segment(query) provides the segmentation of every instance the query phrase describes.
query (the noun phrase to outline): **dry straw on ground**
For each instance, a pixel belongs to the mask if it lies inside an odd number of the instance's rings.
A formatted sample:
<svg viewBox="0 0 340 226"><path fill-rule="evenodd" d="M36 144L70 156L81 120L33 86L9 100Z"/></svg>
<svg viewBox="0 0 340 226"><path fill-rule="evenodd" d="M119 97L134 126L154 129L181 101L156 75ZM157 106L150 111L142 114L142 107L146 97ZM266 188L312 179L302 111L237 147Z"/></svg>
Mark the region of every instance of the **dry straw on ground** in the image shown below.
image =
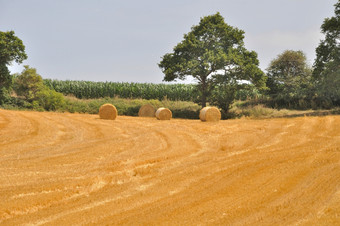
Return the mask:
<svg viewBox="0 0 340 226"><path fill-rule="evenodd" d="M160 108L156 111L156 115L155 113L157 119L162 120L170 120L172 117L172 112L167 108Z"/></svg>
<svg viewBox="0 0 340 226"><path fill-rule="evenodd" d="M155 117L155 114L156 110L151 104L147 104L145 105L144 105L139 109L138 116L141 117Z"/></svg>
<svg viewBox="0 0 340 226"><path fill-rule="evenodd" d="M201 121L219 121L221 118L221 114L218 108L214 107L204 107L200 112L199 117Z"/></svg>
<svg viewBox="0 0 340 226"><path fill-rule="evenodd" d="M115 106L111 104L105 104L101 106L99 110L99 115L101 119L108 119L113 120L117 117L118 113L118 112Z"/></svg>

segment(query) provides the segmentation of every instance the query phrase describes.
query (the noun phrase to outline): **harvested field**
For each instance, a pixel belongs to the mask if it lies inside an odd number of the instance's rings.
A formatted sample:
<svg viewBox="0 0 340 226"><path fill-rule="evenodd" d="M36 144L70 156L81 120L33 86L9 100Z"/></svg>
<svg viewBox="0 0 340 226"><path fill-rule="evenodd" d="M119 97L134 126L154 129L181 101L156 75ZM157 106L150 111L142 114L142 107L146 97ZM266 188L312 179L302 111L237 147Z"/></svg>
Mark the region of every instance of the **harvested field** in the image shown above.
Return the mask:
<svg viewBox="0 0 340 226"><path fill-rule="evenodd" d="M14 111L0 110L0 225L7 225L51 225L90 224L95 225L148 224L187 225L207 224L216 225L340 225L340 116L290 118L286 119L246 120L247 119L203 123L198 120L179 120L161 121L154 118L125 117L119 116L114 120L100 120L98 115Z"/></svg>

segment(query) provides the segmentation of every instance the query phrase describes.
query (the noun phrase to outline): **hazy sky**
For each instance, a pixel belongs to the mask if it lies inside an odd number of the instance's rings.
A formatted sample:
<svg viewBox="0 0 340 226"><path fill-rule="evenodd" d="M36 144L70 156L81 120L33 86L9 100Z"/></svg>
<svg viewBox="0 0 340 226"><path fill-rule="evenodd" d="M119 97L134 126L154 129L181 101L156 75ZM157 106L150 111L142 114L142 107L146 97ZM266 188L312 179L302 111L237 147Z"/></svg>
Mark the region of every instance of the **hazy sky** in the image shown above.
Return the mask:
<svg viewBox="0 0 340 226"><path fill-rule="evenodd" d="M272 59L287 49L300 50L306 53L309 63L313 63L315 56L315 49L323 37L320 31L320 27L324 19L334 15L334 5L338 0L166 0L27 0L0 0L0 31L14 30L16 35L23 40L28 58L23 64L36 68L42 77L64 80L79 80L129 82L149 82L158 83L162 82L163 75L157 64L165 53L169 53L177 43L181 42L184 34L189 32L192 26L198 24L201 17L220 12L227 24L234 26L245 31L245 39L246 49L257 51L261 69L265 70ZM10 68L13 73L22 71L22 65L14 65Z"/></svg>

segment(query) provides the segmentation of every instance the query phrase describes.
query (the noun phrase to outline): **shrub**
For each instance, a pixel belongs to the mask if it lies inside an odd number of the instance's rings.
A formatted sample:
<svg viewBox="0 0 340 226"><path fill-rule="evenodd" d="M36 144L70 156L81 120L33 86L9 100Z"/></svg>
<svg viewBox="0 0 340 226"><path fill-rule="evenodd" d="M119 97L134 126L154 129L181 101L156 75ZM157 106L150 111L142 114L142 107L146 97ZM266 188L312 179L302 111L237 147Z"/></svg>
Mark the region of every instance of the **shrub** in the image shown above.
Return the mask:
<svg viewBox="0 0 340 226"><path fill-rule="evenodd" d="M4 87L0 87L0 105L2 105L8 103L9 103L11 98L8 90Z"/></svg>
<svg viewBox="0 0 340 226"><path fill-rule="evenodd" d="M50 111L54 111L63 108L64 104L65 104L64 97L62 94L55 91L47 88L42 88L44 89L39 90L36 95L36 101L32 101L36 104L33 104L33 108L36 105L40 106L46 110Z"/></svg>
<svg viewBox="0 0 340 226"><path fill-rule="evenodd" d="M108 103L113 105L117 108L119 115L138 116L138 114L140 107L146 104L150 104L156 108L162 107L169 108L172 112L174 118L198 119L199 114L200 106L191 102L179 101L170 101L166 99L162 101L156 100L134 99L111 98L91 99L87 100L83 100L72 97L65 97L65 104L62 110L67 111L72 113L76 112L83 113L98 114L99 109L102 104Z"/></svg>
<svg viewBox="0 0 340 226"><path fill-rule="evenodd" d="M15 76L14 81L13 87L15 92L20 96L23 96L27 101L31 102L36 99L36 95L44 86L43 81L41 76L37 73L35 68L31 68L27 65L25 65L23 70L21 74Z"/></svg>

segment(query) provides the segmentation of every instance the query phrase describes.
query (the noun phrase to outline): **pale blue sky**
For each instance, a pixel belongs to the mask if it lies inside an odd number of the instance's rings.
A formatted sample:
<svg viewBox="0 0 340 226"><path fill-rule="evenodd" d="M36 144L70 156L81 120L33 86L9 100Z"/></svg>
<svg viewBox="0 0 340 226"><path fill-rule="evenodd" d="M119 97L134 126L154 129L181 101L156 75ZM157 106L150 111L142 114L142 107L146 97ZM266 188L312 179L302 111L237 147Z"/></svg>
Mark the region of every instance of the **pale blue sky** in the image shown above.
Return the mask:
<svg viewBox="0 0 340 226"><path fill-rule="evenodd" d="M306 53L309 63L313 63L315 56L315 49L323 37L320 31L320 27L325 17L333 17L335 0L195 0L147 0L141 1L133 0L0 0L0 31L14 30L17 36L25 43L28 59L22 64L37 68L39 74L45 78L77 80L128 82L147 82L160 83L164 77L157 65L164 54L172 51L173 47L183 39L183 35L189 32L192 26L198 24L201 17L220 12L227 23L245 31L245 39L246 49L257 51L261 69L265 70L272 59L287 49L300 50ZM10 68L13 73L22 70L22 65L14 65Z"/></svg>

